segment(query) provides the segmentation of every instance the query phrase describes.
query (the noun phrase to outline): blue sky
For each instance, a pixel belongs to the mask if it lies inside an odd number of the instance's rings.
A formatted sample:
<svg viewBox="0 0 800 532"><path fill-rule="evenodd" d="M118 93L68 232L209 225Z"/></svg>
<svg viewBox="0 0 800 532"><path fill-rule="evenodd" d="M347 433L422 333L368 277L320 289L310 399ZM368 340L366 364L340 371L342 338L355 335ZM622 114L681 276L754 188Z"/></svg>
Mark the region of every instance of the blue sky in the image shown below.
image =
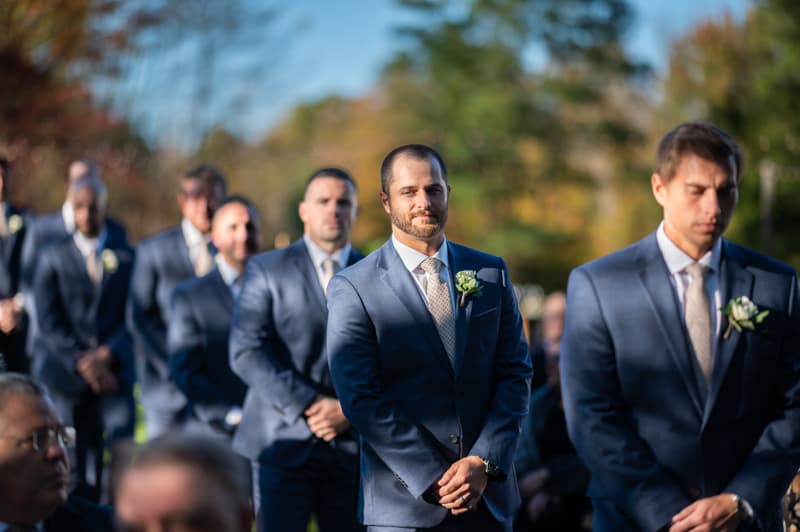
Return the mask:
<svg viewBox="0 0 800 532"><path fill-rule="evenodd" d="M228 117L227 126L250 141L260 138L298 103L317 100L331 94L353 97L366 93L376 82L382 65L403 45L392 30L399 24L413 21L411 14L397 7L393 0L307 0L284 4L282 19L288 24L300 22L300 30L290 29L289 36L252 49L250 55L265 56L264 77L242 82L223 74L225 65L217 65L219 81L210 85L216 96L223 95L227 101L226 111L219 113L210 105L203 112L212 120L218 114ZM150 139L189 148L198 140L185 132L197 129L188 117L191 101L192 85L167 79L154 93L147 81L158 75L179 77L174 66L166 67L163 60L156 64L146 58L139 58L119 87L110 89L124 95L123 109L135 120ZM738 21L744 16L752 0L632 0L638 18L628 38L629 49L634 56L649 62L658 70L666 65L668 45L700 22L711 18L718 19L728 12ZM236 64L237 58L225 58L228 65Z"/></svg>

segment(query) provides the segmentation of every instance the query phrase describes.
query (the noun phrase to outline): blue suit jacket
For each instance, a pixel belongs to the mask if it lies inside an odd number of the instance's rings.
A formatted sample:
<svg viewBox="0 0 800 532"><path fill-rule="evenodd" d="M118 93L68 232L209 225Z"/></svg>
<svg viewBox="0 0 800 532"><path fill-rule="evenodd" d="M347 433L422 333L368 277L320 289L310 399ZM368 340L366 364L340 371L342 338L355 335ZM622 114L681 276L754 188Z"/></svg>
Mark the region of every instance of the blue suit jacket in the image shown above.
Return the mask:
<svg viewBox="0 0 800 532"><path fill-rule="evenodd" d="M186 397L170 379L167 344L167 328L173 291L179 282L196 277L180 225L138 243L127 312L128 325L133 337L138 371L142 392L142 401L146 407L163 411L180 412L187 403Z"/></svg>
<svg viewBox="0 0 800 532"><path fill-rule="evenodd" d="M243 420L234 438L234 450L253 460L291 467L302 465L308 457L314 445L324 443L314 437L305 421L304 412L317 394L335 397L324 348L327 313L324 294L304 242L301 238L285 248L260 254L248 262L242 291L235 307L230 336L230 360L232 368L249 386L243 413ZM332 445L353 456L357 451L357 445L352 434L348 432L335 439ZM352 249L347 264L351 264L364 256Z"/></svg>
<svg viewBox="0 0 800 532"><path fill-rule="evenodd" d="M669 523L672 516L696 499L730 491L749 501L766 530L779 530L779 500L800 462L800 316L796 274L789 267L724 240L720 271L720 289L723 302L746 295L761 309L771 313L754 331L734 332L728 339L718 338L711 380L707 392L683 323L681 307L653 233L635 245L572 271L569 282L566 327L561 347L562 386L569 431L576 448L593 475L588 492L594 498L596 530L655 530ZM722 318L721 331L727 329L727 318Z"/></svg>
<svg viewBox="0 0 800 532"><path fill-rule="evenodd" d="M170 320L168 326L168 345L170 356L170 373L173 380L187 397L194 412L199 419L218 428L223 428L222 422L230 408L242 405L247 389L241 379L232 372L229 364L228 343L233 302L232 294L218 270L214 269L203 277L190 279L179 284L174 290Z"/></svg>
<svg viewBox="0 0 800 532"><path fill-rule="evenodd" d="M95 285L87 275L85 259L70 236L46 249L41 255L35 277L34 288L40 333L39 350L32 357L33 374L43 382L52 393L61 413L68 416L70 408L83 401L96 401L96 397L76 371L76 356L78 352L101 345L108 345L116 359L114 371L120 386L119 394L102 398L109 408L114 410L114 419L109 430L132 434L134 420L132 390L135 375L131 339L125 324L125 305L134 258L132 249L129 245L107 243L104 249L113 251L117 259L116 269L105 268L101 285Z"/></svg>
<svg viewBox="0 0 800 532"><path fill-rule="evenodd" d="M7 236L0 238L0 298L13 297L18 291L20 287L21 265L23 244L32 218L25 212L7 203L5 215L7 220L13 216L19 216L22 221L22 225L16 232L10 232Z"/></svg>
<svg viewBox="0 0 800 532"><path fill-rule="evenodd" d="M528 405L531 370L529 354L512 285L503 260L450 242L448 248L451 271L476 270L483 295L467 297L465 306L457 306L455 363L452 367L421 292L390 241L362 261L338 274L329 284L327 346L331 372L344 412L361 436L362 519L365 524L404 527L434 527L446 517L447 510L422 499L426 491L458 458L474 455L487 458L501 469L505 477L501 482L490 482L483 496L497 520L510 520L520 502L513 462L513 458Z"/></svg>

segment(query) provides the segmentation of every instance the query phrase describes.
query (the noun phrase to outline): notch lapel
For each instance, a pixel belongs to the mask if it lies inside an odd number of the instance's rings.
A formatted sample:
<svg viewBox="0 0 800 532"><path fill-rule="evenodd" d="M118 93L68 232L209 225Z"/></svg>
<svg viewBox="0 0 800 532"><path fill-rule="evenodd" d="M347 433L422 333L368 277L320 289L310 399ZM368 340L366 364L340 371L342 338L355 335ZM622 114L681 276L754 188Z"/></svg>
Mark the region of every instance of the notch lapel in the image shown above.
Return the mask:
<svg viewBox="0 0 800 532"><path fill-rule="evenodd" d="M460 295L456 289L455 276L456 272L466 269L470 269L469 265L464 263L464 259L448 241L448 247L450 270L449 272L454 292L455 308L456 334L456 341L454 357L454 371L456 376L458 376L462 365L468 337L470 317L471 317L474 297L467 297L463 306L460 303Z"/></svg>
<svg viewBox="0 0 800 532"><path fill-rule="evenodd" d="M298 271L299 271L303 278L303 284L310 299L316 302L315 308L322 310L324 319L327 315L327 308L326 297L322 289L314 264L303 240L301 239L294 243L291 252Z"/></svg>
<svg viewBox="0 0 800 532"><path fill-rule="evenodd" d="M432 317L416 283L411 274L406 268L393 246L390 239L380 250L381 255L379 263L381 280L391 289L419 326L419 331L424 337L427 345L431 346L432 356L438 360L446 369L450 375L454 375L454 370L450 362Z"/></svg>
<svg viewBox="0 0 800 532"><path fill-rule="evenodd" d="M218 268L212 269L214 282L212 284L214 290L218 301L229 316L233 310L233 296L229 287L225 282L220 273Z"/></svg>
<svg viewBox="0 0 800 532"><path fill-rule="evenodd" d="M716 349L709 390L709 395L704 414L703 427L707 421L724 380L729 367L741 338L741 333L734 328L727 339L723 339L724 333L728 326L728 318L720 312L720 320L719 335L716 339ZM729 246L725 245L720 267L720 275L719 280L721 301L723 308L730 299L742 296L746 296L752 300L752 292L754 281L753 274L743 268L741 264L731 256Z"/></svg>
<svg viewBox="0 0 800 532"><path fill-rule="evenodd" d="M644 269L639 272L639 276L652 309L668 350L684 382L688 394L700 417L703 412L703 405L690 357L695 356L690 351L685 327L681 315L680 309L670 277L670 273L657 246L654 233L644 245L652 247L646 255L647 261Z"/></svg>

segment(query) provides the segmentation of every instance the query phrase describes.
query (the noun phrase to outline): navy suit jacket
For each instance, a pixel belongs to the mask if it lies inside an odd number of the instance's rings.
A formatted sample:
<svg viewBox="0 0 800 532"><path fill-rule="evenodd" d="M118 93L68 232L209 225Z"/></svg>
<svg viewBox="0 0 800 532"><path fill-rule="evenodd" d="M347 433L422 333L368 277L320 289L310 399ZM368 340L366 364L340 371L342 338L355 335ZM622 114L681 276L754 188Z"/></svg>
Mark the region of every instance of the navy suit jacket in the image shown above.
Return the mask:
<svg viewBox="0 0 800 532"><path fill-rule="evenodd" d="M242 406L247 388L241 379L232 372L229 365L228 348L231 315L233 310L233 298L230 290L217 268L202 277L190 279L179 284L174 290L170 320L168 326L168 345L170 356L170 373L173 380L187 397L196 416L201 420L220 429L227 412L233 407Z"/></svg>
<svg viewBox="0 0 800 532"><path fill-rule="evenodd" d="M9 231L7 236L0 238L0 299L14 296L19 290L20 285L22 250L25 239L31 219L26 212L16 208L12 204L7 204L5 214L7 222L13 216L17 216L22 222L22 226L14 232Z"/></svg>
<svg viewBox="0 0 800 532"><path fill-rule="evenodd" d="M88 276L85 259L72 238L68 236L58 243L50 246L41 254L35 278L34 287L40 332L39 351L33 354L33 374L49 388L62 415L69 415L69 409L81 401L95 401L96 397L76 370L76 355L81 351L106 344L115 355L114 371L120 386L119 393L104 398L105 403L124 403L126 410L121 419L115 421L113 429L133 433L132 388L135 375L131 338L125 324L125 306L134 258L133 249L127 245L106 243L104 249L112 251L116 258L116 265L105 264L101 284L95 285Z"/></svg>
<svg viewBox="0 0 800 532"><path fill-rule="evenodd" d="M465 306L457 305L455 363L452 367L419 287L390 241L359 263L339 273L329 284L328 297L327 350L334 384L346 416L361 435L362 520L366 525L427 528L435 526L447 516L447 510L422 498L428 489L457 459L472 455L487 458L502 470L501 480L489 482L483 497L493 515L500 521L510 521L520 502L513 462L521 425L528 407L531 366L517 303L505 264L502 259L448 242L450 271L475 270L483 295L466 297Z"/></svg>
<svg viewBox="0 0 800 532"><path fill-rule="evenodd" d="M186 398L170 378L167 343L167 324L169 320L172 295L175 288L181 281L196 277L181 229L180 225L138 243L128 306L128 324L133 338L142 392L142 401L145 405L159 410L178 412L187 404Z"/></svg>
<svg viewBox="0 0 800 532"><path fill-rule="evenodd" d="M317 441L304 419L304 411L318 394L335 397L324 349L327 312L324 293L304 241L300 239L285 248L263 253L249 260L242 290L234 310L230 339L230 362L233 369L249 386L243 412L242 422L234 438L234 450L253 460L292 467L303 465ZM332 444L346 453L355 455L358 447L351 432L337 437ZM349 265L364 257L353 248L347 261Z"/></svg>
<svg viewBox="0 0 800 532"><path fill-rule="evenodd" d="M712 376L707 391L683 323L681 307L654 234L628 248L575 269L570 276L565 332L561 347L561 380L569 431L576 448L593 475L588 492L594 498L596 531L656 530L669 523L673 515L697 499L726 492L737 494L751 504L765 530L779 530L779 501L800 462L800 312L796 274L791 268L724 240L718 281L723 303L744 295L770 314L755 330L718 337ZM721 332L727 328L727 318L722 317Z"/></svg>
<svg viewBox="0 0 800 532"><path fill-rule="evenodd" d="M113 511L109 506L95 504L77 496L70 496L66 503L55 510L49 517L45 519L43 524L45 532L112 532L116 530L114 526Z"/></svg>

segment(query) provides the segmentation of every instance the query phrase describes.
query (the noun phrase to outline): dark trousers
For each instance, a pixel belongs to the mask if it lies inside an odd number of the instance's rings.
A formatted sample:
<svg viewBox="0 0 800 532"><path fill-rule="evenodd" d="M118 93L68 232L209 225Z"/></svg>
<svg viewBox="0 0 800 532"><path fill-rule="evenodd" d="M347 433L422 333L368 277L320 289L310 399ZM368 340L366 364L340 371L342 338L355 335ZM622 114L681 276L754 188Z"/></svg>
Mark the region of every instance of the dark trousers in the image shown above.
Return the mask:
<svg viewBox="0 0 800 532"><path fill-rule="evenodd" d="M499 522L493 517L484 503L480 503L476 511L464 513L457 516L450 514L436 527L420 529L413 528L371 526L367 527L367 532L424 532L428 531L435 532L511 532L511 523L503 523Z"/></svg>
<svg viewBox="0 0 800 532"><path fill-rule="evenodd" d="M364 530L357 522L357 492L358 466L356 457L343 453L323 443L317 443L306 463L298 467L286 467L280 464L253 463L256 472L254 501L257 509L258 532L305 532L311 515L315 514L320 532L355 532Z"/></svg>

